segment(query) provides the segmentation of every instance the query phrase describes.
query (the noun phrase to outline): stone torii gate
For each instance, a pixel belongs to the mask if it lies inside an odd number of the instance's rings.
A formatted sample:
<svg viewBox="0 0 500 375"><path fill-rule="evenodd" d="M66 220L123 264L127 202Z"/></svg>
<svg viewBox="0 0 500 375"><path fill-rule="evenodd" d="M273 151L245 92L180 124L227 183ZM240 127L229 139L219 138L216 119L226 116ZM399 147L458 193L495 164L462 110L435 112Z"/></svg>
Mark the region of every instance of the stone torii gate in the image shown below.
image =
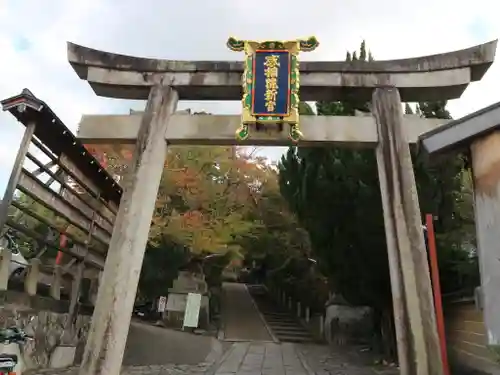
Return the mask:
<svg viewBox="0 0 500 375"><path fill-rule="evenodd" d="M343 100L372 101L372 117L302 117L301 128L303 135L299 145L374 147L376 152L385 223L401 374L437 375L443 372L441 361L421 219L409 146L421 134L438 126L438 121L403 116L401 102L411 102L454 99L460 97L470 82L480 80L494 60L496 41L446 54L400 60L367 62L302 62L300 70L300 99L306 101L338 101ZM244 63L224 61L175 61L140 58L104 52L68 43L68 59L78 76L88 82L97 95L114 98L148 100L144 114L109 116L84 116L78 134L85 143L135 143L136 147L130 175L126 183L114 229L80 374L85 375L103 374L119 375L135 296L156 196L162 173L168 144L223 144L290 145L285 131L259 132L252 129L250 137L239 143L233 135L240 125L239 118L234 116L204 116L174 115L178 100L241 100Z"/></svg>

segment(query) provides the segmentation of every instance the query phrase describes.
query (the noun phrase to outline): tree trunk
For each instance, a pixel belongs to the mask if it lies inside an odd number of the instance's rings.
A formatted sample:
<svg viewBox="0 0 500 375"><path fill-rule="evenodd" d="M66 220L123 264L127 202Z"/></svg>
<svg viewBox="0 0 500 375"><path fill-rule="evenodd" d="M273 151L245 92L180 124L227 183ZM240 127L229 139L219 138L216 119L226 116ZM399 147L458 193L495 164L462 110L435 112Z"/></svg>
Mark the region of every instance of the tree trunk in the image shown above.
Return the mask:
<svg viewBox="0 0 500 375"><path fill-rule="evenodd" d="M393 311L391 304L382 307L374 308L374 320L376 336L375 341L375 352L382 354L383 359L389 362L397 362L397 345L395 331Z"/></svg>

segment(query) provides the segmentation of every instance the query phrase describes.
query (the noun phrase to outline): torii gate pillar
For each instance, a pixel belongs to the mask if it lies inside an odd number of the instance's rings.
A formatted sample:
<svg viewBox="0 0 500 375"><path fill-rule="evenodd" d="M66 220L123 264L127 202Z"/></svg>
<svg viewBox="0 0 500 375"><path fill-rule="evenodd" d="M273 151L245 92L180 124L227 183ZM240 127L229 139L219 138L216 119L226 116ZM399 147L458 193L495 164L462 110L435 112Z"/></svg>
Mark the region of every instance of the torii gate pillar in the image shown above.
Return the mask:
<svg viewBox="0 0 500 375"><path fill-rule="evenodd" d="M99 289L91 326L79 375L116 375L120 373L131 317L131 312L134 303L141 269L158 190L164 168L167 146L164 137L170 116L175 110L178 99L178 93L169 86L155 85L151 89L138 134L131 170L125 181L124 191L116 219L105 265L101 287Z"/></svg>
<svg viewBox="0 0 500 375"><path fill-rule="evenodd" d="M440 353L433 302L426 248L423 236L420 210L412 161L409 146L404 136L402 105L398 89L394 87L384 87L373 90L372 110L378 126L379 142L376 152L388 253L399 363L401 374L415 374L438 375L444 373Z"/></svg>

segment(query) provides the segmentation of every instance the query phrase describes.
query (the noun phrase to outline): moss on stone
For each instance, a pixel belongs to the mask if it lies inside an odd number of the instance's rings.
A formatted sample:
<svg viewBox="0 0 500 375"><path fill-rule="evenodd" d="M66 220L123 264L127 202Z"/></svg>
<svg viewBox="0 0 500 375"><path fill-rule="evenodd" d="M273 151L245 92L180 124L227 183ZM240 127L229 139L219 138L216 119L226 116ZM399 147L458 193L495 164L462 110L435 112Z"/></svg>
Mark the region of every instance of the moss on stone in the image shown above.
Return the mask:
<svg viewBox="0 0 500 375"><path fill-rule="evenodd" d="M489 345L487 346L489 350L493 355L495 361L500 364L500 345Z"/></svg>

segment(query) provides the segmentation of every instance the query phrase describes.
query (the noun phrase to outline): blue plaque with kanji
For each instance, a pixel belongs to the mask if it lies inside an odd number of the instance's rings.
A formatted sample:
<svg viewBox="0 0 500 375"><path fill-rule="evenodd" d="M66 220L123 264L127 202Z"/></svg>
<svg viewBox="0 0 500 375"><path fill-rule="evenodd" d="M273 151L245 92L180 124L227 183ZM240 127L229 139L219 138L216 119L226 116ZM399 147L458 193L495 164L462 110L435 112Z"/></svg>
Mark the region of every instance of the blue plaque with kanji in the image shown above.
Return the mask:
<svg viewBox="0 0 500 375"><path fill-rule="evenodd" d="M252 107L251 112L253 116L277 116L284 117L289 115L290 109L290 54L288 51L270 50L256 50L255 57L253 63L253 84Z"/></svg>

